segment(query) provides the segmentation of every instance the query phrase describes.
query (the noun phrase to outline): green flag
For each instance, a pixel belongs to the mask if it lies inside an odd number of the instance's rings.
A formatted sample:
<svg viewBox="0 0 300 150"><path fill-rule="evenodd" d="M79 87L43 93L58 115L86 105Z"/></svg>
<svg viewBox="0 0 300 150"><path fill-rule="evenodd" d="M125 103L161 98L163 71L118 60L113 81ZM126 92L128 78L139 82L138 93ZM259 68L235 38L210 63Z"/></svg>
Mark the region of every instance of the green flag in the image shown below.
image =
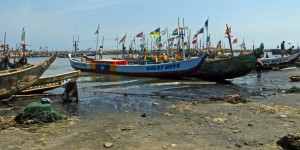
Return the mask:
<svg viewBox="0 0 300 150"><path fill-rule="evenodd" d="M161 36L159 36L156 40L155 44L156 43L162 42L161 41Z"/></svg>
<svg viewBox="0 0 300 150"><path fill-rule="evenodd" d="M210 41L210 35L208 35L207 40L206 42L209 43Z"/></svg>

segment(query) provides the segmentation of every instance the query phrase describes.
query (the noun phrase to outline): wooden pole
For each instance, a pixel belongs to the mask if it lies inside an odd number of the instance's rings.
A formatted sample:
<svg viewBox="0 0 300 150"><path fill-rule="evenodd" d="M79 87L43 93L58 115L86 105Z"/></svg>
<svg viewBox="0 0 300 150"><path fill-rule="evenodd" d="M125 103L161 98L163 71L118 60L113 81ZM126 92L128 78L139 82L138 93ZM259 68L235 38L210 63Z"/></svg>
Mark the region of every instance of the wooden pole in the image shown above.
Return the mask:
<svg viewBox="0 0 300 150"><path fill-rule="evenodd" d="M231 36L232 35L228 34L228 38L231 52L232 57L233 55L233 53L231 40ZM227 31L229 29L227 24L226 23Z"/></svg>
<svg viewBox="0 0 300 150"><path fill-rule="evenodd" d="M96 51L95 59L96 59L98 48L98 44L99 30L99 23L98 26L97 30L95 34L97 34L96 46L95 53ZM99 56L100 58L100 54L99 52Z"/></svg>

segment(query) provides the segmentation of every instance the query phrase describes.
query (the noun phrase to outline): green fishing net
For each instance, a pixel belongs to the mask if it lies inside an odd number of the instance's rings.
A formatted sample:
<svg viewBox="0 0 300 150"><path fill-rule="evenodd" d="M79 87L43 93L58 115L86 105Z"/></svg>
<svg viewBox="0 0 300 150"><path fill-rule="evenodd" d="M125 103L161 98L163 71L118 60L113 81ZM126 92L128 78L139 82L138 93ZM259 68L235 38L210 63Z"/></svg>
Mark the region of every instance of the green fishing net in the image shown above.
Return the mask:
<svg viewBox="0 0 300 150"><path fill-rule="evenodd" d="M300 93L300 87L294 86L288 90L288 92L293 93Z"/></svg>
<svg viewBox="0 0 300 150"><path fill-rule="evenodd" d="M67 119L68 118L64 115L59 114L53 107L50 103L32 102L25 107L24 111L20 113L15 117L15 121L18 123L23 123L29 120L30 120L35 123L56 122L55 121Z"/></svg>

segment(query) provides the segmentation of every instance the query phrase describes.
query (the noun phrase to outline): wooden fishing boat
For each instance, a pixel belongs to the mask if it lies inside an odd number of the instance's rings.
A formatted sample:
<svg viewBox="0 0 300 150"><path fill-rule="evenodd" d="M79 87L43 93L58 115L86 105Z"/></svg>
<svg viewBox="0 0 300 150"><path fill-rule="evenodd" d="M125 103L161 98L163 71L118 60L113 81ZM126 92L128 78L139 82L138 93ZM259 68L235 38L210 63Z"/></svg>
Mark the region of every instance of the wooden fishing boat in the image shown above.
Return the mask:
<svg viewBox="0 0 300 150"><path fill-rule="evenodd" d="M299 58L300 54L300 51L299 53L295 53L295 54L283 57L271 58L267 58L259 59L264 65L264 70L271 70L275 68L279 68L280 69L290 67L295 64L296 60Z"/></svg>
<svg viewBox="0 0 300 150"><path fill-rule="evenodd" d="M196 72L200 67L208 54L204 53L202 55L196 58L182 61L177 61L165 63L153 64L147 64L143 65L139 64L130 64L125 60L93 60L89 62L82 62L73 58L69 54L69 59L72 67L77 70L80 70L84 72L91 72L107 74L115 74L132 76L149 77L173 78L186 76Z"/></svg>
<svg viewBox="0 0 300 150"><path fill-rule="evenodd" d="M21 67L14 69L12 69L0 71L0 99L5 99L9 98L13 95L25 89L30 86L39 79L42 75L54 61L56 58L57 54L53 53L49 58L45 60L34 65L32 64L27 64Z"/></svg>
<svg viewBox="0 0 300 150"><path fill-rule="evenodd" d="M292 82L300 82L300 75L292 75L289 77Z"/></svg>
<svg viewBox="0 0 300 150"><path fill-rule="evenodd" d="M35 94L42 93L45 91L51 90L56 88L61 87L61 85L69 79L73 79L77 80L79 76L81 71L79 70L75 70L77 71L74 71L66 73L56 75L43 77L40 78L34 83L30 86L24 90L17 94Z"/></svg>
<svg viewBox="0 0 300 150"><path fill-rule="evenodd" d="M230 79L239 77L244 76L251 72L255 68L255 64L257 60L263 53L264 44L262 43L259 49L257 49L250 53L241 55L239 56L231 56L227 58L221 58L207 59L203 64L196 74L192 75L194 76L209 80L219 80Z"/></svg>

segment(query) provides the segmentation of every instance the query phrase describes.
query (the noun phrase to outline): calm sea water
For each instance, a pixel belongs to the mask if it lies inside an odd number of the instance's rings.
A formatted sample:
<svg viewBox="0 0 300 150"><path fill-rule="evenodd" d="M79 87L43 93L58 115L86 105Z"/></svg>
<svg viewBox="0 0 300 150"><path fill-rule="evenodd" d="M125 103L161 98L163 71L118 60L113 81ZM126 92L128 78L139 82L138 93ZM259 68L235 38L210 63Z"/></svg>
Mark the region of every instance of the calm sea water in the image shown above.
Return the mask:
<svg viewBox="0 0 300 150"><path fill-rule="evenodd" d="M197 100L215 97L224 97L230 95L247 92L264 91L268 94L271 94L279 89L288 89L294 86L300 86L299 83L290 82L289 75L293 72L297 71L299 68L292 67L284 70L263 72L262 77L257 79L255 71L243 77L232 79L227 84L200 80L195 78L183 78L175 80L173 79L165 79L138 77L133 77L114 75L108 75L93 73L88 73L82 72L77 81L79 93L79 103L62 104L61 101L60 95L64 90L63 88L59 88L45 92L51 95L48 96L56 107L64 110L72 115L88 115L92 113L130 112L143 113L159 113L161 108L170 103L176 101L182 101ZM52 75L74 71L70 64L68 58L56 58L56 59L43 76ZM40 97L24 97L22 101L16 102L16 105L23 106L32 101L36 101L40 99ZM46 57L41 57L39 58L30 58L27 60L31 63L35 63L46 59ZM104 55L104 59L109 59L115 56L109 55ZM162 104L156 107L152 106L153 102L157 102Z"/></svg>

